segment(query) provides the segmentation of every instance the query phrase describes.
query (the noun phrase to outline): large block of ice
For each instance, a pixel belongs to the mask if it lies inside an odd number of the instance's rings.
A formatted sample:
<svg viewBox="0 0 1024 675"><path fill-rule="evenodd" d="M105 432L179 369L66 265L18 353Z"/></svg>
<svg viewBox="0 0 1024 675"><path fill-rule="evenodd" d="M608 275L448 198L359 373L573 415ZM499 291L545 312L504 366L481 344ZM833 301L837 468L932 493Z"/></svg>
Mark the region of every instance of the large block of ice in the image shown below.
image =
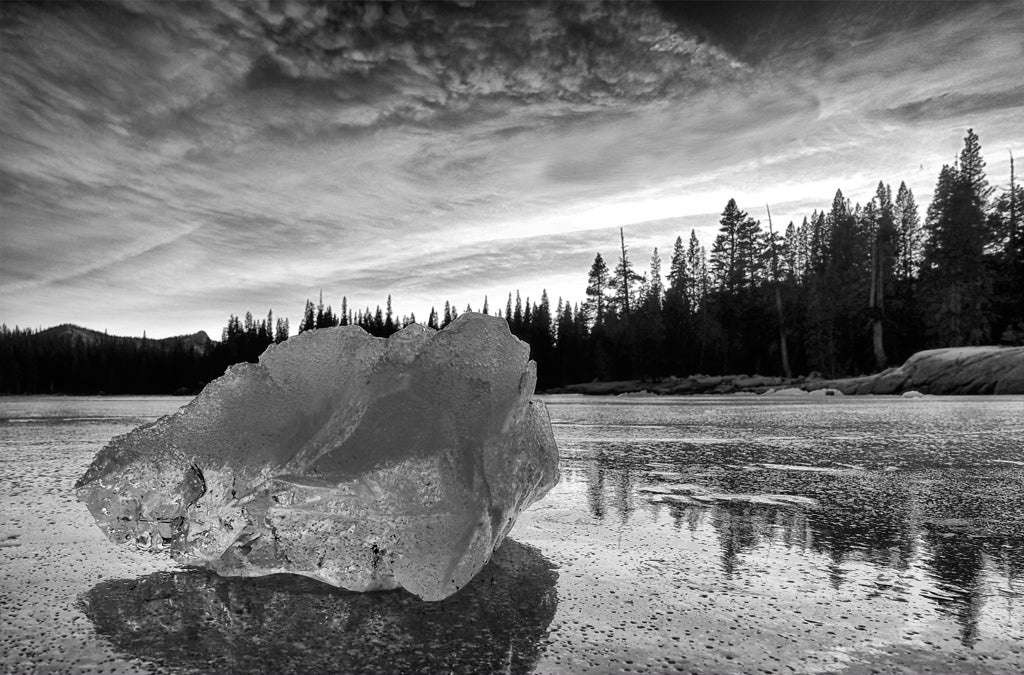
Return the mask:
<svg viewBox="0 0 1024 675"><path fill-rule="evenodd" d="M439 332L415 324L386 339L372 337L356 326L309 331L268 349L257 364L236 364L179 412L116 438L99 453L75 489L111 540L155 551L166 551L182 564L207 567L225 576L255 576L284 572L304 575L355 591L403 587L428 601L447 597L466 584L486 563L522 510L544 495L559 480L557 451L544 404L532 399L537 375L526 344L511 335L503 319L468 312Z"/></svg>

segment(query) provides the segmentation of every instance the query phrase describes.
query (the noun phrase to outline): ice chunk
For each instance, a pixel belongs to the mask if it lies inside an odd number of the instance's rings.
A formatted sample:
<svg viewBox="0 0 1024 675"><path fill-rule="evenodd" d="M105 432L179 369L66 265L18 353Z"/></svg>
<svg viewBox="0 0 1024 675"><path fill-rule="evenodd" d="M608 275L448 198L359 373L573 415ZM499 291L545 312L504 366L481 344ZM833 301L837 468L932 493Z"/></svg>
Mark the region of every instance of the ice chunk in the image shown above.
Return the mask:
<svg viewBox="0 0 1024 675"><path fill-rule="evenodd" d="M557 452L544 403L532 400L537 375L527 345L511 335L504 319L468 312L439 332L415 324L386 339L372 337L356 326L309 331L268 349L257 364L236 364L178 413L114 439L100 452L75 488L110 539L147 549L166 551L182 564L203 566L228 576L256 576L282 572L301 574L352 590L404 588L427 600L442 599L465 585L488 560L523 509L544 495L558 480Z"/></svg>

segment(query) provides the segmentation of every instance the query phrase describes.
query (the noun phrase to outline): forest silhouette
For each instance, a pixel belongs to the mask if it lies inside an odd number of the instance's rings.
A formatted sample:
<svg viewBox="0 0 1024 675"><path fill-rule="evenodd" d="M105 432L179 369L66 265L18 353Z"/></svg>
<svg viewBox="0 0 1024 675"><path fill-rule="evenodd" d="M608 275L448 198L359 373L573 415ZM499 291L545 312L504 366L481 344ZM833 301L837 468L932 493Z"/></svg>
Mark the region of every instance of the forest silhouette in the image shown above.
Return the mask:
<svg viewBox="0 0 1024 675"><path fill-rule="evenodd" d="M1008 186L998 190L988 183L978 135L969 129L957 160L941 168L930 207L922 220L912 191L902 182L895 192L881 181L868 204L853 204L837 189L831 207L780 228L753 218L732 199L725 205L710 252L701 245L692 229L687 240L676 237L664 279L661 254L655 249L644 272L638 272L621 229L613 268L598 252L588 273L585 301L551 303L545 290L535 302L515 291L497 311L517 337L529 343L538 368L538 390L597 380L650 379L697 374L819 375L836 377L877 372L926 348L994 344L1024 345L1024 219L1021 214L1022 188L1016 185L1012 159ZM236 362L255 362L268 345L289 339L289 322L270 313L264 318L230 316L218 343L201 334L161 340L116 337L69 325L43 330L0 327L0 394L193 394ZM383 308L353 310L344 296L338 313L320 296L318 304L307 299L298 331L353 324L384 338L417 321L414 315L395 317L390 294ZM432 307L425 325L440 330L460 314L447 300L440 314ZM478 311L492 313L487 297Z"/></svg>

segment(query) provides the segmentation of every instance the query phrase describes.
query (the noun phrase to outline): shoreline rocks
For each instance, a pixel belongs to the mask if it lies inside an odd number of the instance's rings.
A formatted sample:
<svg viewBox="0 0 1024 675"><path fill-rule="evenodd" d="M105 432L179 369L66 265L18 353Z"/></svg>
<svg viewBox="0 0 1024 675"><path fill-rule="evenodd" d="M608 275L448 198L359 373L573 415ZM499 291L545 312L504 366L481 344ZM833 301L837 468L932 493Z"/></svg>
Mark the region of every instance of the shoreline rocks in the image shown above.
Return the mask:
<svg viewBox="0 0 1024 675"><path fill-rule="evenodd" d="M771 377L747 374L719 376L693 375L685 378L671 377L656 381L633 380L574 384L544 392L550 394L624 395L643 391L659 395L711 395L747 393L781 396L793 396L822 391L821 395L898 395L902 394L933 395L1024 395L1024 347L983 346L934 349L915 353L902 366L894 367L873 375L836 379Z"/></svg>

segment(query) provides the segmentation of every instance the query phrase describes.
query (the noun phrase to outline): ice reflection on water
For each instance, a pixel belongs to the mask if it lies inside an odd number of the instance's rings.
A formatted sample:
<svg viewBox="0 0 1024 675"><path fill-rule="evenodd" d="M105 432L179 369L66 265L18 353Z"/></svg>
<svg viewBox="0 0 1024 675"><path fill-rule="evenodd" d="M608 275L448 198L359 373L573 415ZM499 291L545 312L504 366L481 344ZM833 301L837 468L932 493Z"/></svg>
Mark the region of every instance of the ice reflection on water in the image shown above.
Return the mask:
<svg viewBox="0 0 1024 675"><path fill-rule="evenodd" d="M594 522L622 528L670 526L700 541L715 541L720 581L759 580L785 553L798 551L807 567L792 571L802 584L812 580L807 571L820 571L833 589L854 585L869 587L868 600L877 599L876 611L895 614L891 602L908 603L907 616L920 615L915 605L923 598L957 624L961 645L975 646L985 627L997 637L1024 636L1024 404L1021 400L858 399L766 401L741 398L613 399L551 397L548 401L559 442L565 490L584 489L587 507Z"/></svg>

